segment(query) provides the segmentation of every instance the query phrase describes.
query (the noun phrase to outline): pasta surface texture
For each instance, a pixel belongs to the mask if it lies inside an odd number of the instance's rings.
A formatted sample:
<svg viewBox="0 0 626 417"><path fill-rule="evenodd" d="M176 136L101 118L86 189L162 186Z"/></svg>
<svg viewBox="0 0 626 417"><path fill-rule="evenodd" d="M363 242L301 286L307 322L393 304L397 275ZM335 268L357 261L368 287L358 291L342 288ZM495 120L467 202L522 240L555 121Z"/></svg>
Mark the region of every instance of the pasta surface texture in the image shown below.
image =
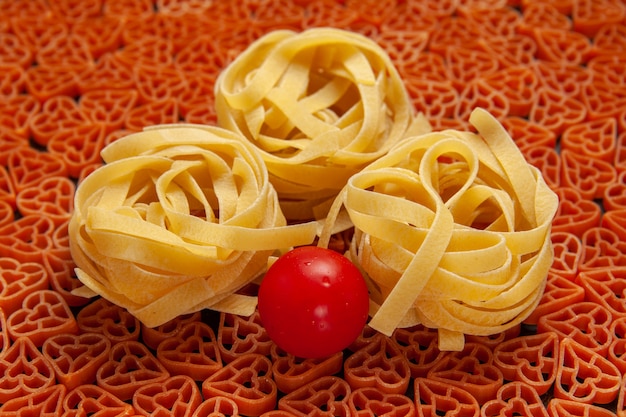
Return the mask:
<svg viewBox="0 0 626 417"><path fill-rule="evenodd" d="M149 327L158 326L180 315L208 308L237 314L250 315L256 307L256 298L236 293L266 269L269 257L277 250L310 243L314 240L317 225L312 222L288 227L279 206L278 197L268 178L267 169L255 148L237 134L216 127L188 125L160 125L122 138L105 148L101 154L106 163L80 183L75 196L75 209L69 225L71 252L78 267L77 276L85 286L73 291L82 296L100 295L123 307Z"/></svg>
<svg viewBox="0 0 626 417"><path fill-rule="evenodd" d="M401 78L386 52L372 40L362 35L332 28L315 28L299 33L286 30L278 30L263 36L237 57L220 75L215 85L216 105L219 125L243 135L260 150L270 174L270 180L279 194L283 211L289 220L323 219L334 198L350 178L368 164L385 154L393 145L411 132L430 130L430 125L422 118L414 116L413 109Z"/></svg>
<svg viewBox="0 0 626 417"><path fill-rule="evenodd" d="M439 342L442 350L461 350L464 344L464 334L481 335L496 334L520 323L532 312L542 296L553 255L550 234L551 223L557 209L558 198L548 187L537 169L527 163L508 134L495 118L483 109L476 109L469 118L479 134L451 130L435 132L406 139L391 149L389 153L352 177L331 208L330 221L344 206L356 228L349 255L363 270L368 280L371 300L371 327L390 336L396 327L406 327L421 323L428 327L439 329ZM320 239L320 246L328 241L331 225L329 221Z"/></svg>

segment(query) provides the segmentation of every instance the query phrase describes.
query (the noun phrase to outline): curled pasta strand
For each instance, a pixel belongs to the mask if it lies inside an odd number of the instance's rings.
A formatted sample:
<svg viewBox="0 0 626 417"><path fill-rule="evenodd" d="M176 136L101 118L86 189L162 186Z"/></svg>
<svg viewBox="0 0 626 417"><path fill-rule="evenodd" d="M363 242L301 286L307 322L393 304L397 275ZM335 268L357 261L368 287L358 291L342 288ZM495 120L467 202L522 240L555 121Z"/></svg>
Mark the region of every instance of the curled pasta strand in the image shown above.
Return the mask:
<svg viewBox="0 0 626 417"><path fill-rule="evenodd" d="M78 267L77 276L85 286L74 291L83 296L100 295L127 309L147 326L158 326L180 315L208 308L240 314L251 314L256 306L256 298L237 294L238 290L258 277L264 270L275 251L313 242L319 225L313 222L288 226L263 161L257 150L237 134L216 127L188 125L161 125L121 138L102 151L106 164L81 181L75 195L75 208L69 227L71 252Z"/></svg>
<svg viewBox="0 0 626 417"><path fill-rule="evenodd" d="M404 139L383 156L352 177L333 203L318 245L327 245L334 219L344 207L356 229L349 252L350 257L361 267L368 282L371 300L371 327L389 336L396 328L420 323L440 330L440 347L449 350L460 350L464 343L463 334L488 335L498 333L518 324L529 315L540 300L553 257L550 235L551 222L557 210L558 198L548 187L538 170L526 163L510 136L492 115L479 107L470 117L479 134L451 130L424 134Z"/></svg>
<svg viewBox="0 0 626 417"><path fill-rule="evenodd" d="M282 29L263 36L237 57L220 75L216 83L216 107L219 125L245 136L261 153L270 174L270 180L278 192L283 210L289 220L323 219L332 201L351 176L381 156L404 137L430 131L430 126L424 117L416 117L403 83L389 56L377 43L362 35L332 28L315 28L298 33Z"/></svg>

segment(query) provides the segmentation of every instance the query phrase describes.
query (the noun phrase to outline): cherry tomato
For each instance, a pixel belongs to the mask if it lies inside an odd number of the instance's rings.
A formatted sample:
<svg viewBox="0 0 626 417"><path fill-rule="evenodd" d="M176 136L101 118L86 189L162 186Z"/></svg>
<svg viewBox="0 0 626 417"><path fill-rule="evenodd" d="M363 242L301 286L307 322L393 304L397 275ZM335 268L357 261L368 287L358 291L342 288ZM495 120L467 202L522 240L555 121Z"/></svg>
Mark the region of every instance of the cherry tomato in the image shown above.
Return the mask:
<svg viewBox="0 0 626 417"><path fill-rule="evenodd" d="M303 358L317 358L329 356L346 348L358 337L367 321L369 305L369 297L366 284L358 268L345 257L335 251L313 246L305 246L291 250L279 258L268 270L260 285L258 296L258 306L260 318L270 337L281 349L295 356Z"/></svg>

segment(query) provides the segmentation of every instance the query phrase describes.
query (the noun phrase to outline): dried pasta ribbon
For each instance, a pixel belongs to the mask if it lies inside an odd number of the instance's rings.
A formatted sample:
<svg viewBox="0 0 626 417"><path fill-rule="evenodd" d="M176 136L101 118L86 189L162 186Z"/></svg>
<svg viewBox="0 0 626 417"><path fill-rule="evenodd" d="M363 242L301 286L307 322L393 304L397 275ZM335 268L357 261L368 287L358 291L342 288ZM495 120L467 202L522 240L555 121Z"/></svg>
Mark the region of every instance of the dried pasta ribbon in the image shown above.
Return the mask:
<svg viewBox="0 0 626 417"><path fill-rule="evenodd" d="M450 130L425 134L404 140L384 156L351 178L331 209L329 220L335 217L343 204L355 226L355 235L351 244L350 255L366 274L369 284L371 300L371 327L389 336L396 328L419 324L438 329L441 350L461 350L464 344L463 334L492 335L517 325L531 313L541 298L553 256L550 235L551 222L557 210L558 198L548 187L537 169L527 164L509 135L493 116L483 109L476 109L469 118L480 134ZM322 233L320 246L328 242L331 226L329 221Z"/></svg>
<svg viewBox="0 0 626 417"><path fill-rule="evenodd" d="M255 148L237 134L213 126L161 125L121 138L104 149L102 155L106 163L80 183L75 196L75 209L69 227L72 255L78 267L77 276L85 286L74 291L84 296L100 295L127 309L148 327L158 326L178 316L206 308L247 315L254 311L256 299L235 293L265 270L269 258L275 250L312 243L317 226L313 222L288 227L279 206L277 194L268 180L267 169Z"/></svg>
<svg viewBox="0 0 626 417"><path fill-rule="evenodd" d="M386 52L371 39L352 32L329 28L315 28L299 33L286 30L273 31L256 41L222 72L216 83L216 107L219 125L244 135L259 149L270 173L270 180L279 194L282 207L288 219L324 218L332 201L350 177L384 154L397 142L411 133L430 131L430 126L424 117L415 117L404 84Z"/></svg>

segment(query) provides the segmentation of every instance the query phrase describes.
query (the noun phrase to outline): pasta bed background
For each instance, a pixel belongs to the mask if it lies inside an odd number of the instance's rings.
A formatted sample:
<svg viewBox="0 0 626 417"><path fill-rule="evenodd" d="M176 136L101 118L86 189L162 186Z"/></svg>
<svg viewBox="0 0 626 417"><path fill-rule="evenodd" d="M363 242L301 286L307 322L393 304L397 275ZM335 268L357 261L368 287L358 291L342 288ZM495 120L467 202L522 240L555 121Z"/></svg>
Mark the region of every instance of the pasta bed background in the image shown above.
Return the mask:
<svg viewBox="0 0 626 417"><path fill-rule="evenodd" d="M368 409L380 413L379 401L394 405L397 415L469 414L496 415L519 403L524 415L606 415L625 414L626 310L623 294L626 281L626 47L626 3L616 0L552 0L543 2L491 0L268 1L120 0L0 0L0 387L0 415L16 415L16 408L27 407L54 415L72 415L91 398L106 415L148 415L158 407L179 410L169 415L206 415L210 409L233 415L233 403L245 414L289 415L335 406L339 415ZM343 356L314 363L289 358L271 346L257 320L213 315L190 315L153 330L142 328L132 316L100 299L90 302L69 293L78 285L66 238L75 184L102 163L98 152L107 144L149 125L181 122L214 124L213 85L220 71L256 38L274 29L300 30L318 26L331 26L366 34L386 49L401 74L416 110L423 112L436 130L451 128L467 131L469 113L482 106L502 121L528 161L540 169L550 187L560 196L560 206L551 231L556 254L542 302L525 324L503 335L466 339L467 348L461 355L436 351L436 334L424 328L401 330L388 339L367 332ZM227 375L237 369L254 369L256 403L223 386L247 387L252 382ZM332 393L337 403L315 403L316 393ZM392 379L384 379L377 369L392 369ZM126 360L137 365L132 372L119 365ZM173 391L181 394L175 402L166 399ZM235 351L249 352L240 360ZM188 350L172 347L172 340Z"/></svg>

